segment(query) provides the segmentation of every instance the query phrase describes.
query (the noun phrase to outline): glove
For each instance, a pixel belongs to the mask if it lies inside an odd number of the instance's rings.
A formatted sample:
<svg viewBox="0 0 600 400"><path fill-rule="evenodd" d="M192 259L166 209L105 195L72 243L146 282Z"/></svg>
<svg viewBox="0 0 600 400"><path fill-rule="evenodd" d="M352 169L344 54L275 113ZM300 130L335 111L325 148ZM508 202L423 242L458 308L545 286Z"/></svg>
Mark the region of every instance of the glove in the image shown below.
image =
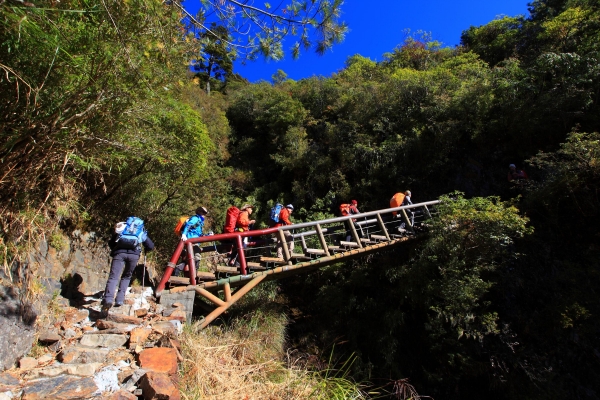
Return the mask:
<svg viewBox="0 0 600 400"><path fill-rule="evenodd" d="M187 236L184 234L181 235L181 240L184 241L186 241L187 240Z"/></svg>

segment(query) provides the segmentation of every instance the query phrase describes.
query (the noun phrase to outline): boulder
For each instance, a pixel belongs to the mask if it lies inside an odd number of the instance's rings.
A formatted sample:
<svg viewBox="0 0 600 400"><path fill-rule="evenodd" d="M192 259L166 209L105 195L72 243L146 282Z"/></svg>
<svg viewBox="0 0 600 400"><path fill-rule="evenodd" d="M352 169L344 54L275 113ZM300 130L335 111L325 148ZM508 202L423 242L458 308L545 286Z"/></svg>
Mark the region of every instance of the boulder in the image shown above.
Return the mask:
<svg viewBox="0 0 600 400"><path fill-rule="evenodd" d="M58 359L62 362L68 364L85 363L102 362L106 359L110 349L102 348L90 348L82 346L73 346L65 349L59 354Z"/></svg>
<svg viewBox="0 0 600 400"><path fill-rule="evenodd" d="M0 286L0 339L0 372L14 366L17 360L21 358L31 350L35 337L35 329L34 324L37 317L31 304L22 302L17 288L4 286Z"/></svg>
<svg viewBox="0 0 600 400"><path fill-rule="evenodd" d="M124 346L128 339L127 335L109 334L87 334L82 337L80 341L80 345L84 346L93 347L100 347L112 349Z"/></svg>
<svg viewBox="0 0 600 400"><path fill-rule="evenodd" d="M173 348L166 348L152 348L146 349L139 354L138 359L140 367L148 371L151 371L173 375L177 373L178 368L177 351Z"/></svg>
<svg viewBox="0 0 600 400"><path fill-rule="evenodd" d="M143 398L146 400L180 400L181 396L179 391L167 374L149 371L142 378L140 384L142 391Z"/></svg>
<svg viewBox="0 0 600 400"><path fill-rule="evenodd" d="M98 390L93 378L89 377L82 378L66 375L61 375L53 378L35 380L27 383L23 389L22 400L31 400L54 399L66 400L75 399L85 399L91 397Z"/></svg>

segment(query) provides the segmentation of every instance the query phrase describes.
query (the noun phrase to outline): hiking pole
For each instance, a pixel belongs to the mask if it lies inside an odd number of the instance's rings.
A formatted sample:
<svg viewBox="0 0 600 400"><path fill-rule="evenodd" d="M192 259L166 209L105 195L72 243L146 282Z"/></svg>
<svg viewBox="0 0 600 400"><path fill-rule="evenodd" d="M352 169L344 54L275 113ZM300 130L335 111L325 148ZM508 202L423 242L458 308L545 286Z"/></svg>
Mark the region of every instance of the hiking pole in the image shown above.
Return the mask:
<svg viewBox="0 0 600 400"><path fill-rule="evenodd" d="M143 267L142 286L142 290L140 294L140 305L141 307L142 301L144 290L145 281L146 267L146 251L142 251L143 257Z"/></svg>

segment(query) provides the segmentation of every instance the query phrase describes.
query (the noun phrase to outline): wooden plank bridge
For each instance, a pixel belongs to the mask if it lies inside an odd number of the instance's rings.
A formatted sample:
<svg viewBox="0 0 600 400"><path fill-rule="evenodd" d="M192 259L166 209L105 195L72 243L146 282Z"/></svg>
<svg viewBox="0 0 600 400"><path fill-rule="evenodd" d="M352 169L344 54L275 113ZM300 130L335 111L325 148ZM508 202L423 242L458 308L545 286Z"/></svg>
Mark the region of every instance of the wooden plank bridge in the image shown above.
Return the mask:
<svg viewBox="0 0 600 400"><path fill-rule="evenodd" d="M156 289L156 298L161 298L183 292L192 292L206 299L215 306L202 321L201 328L205 327L261 282L283 278L295 274L307 272L332 264L392 248L419 236L419 232L426 224L426 220L434 215L438 200L353 215L266 229L206 236L180 241L169 262L162 278ZM271 253L278 241L283 244L283 258L274 257ZM231 254L236 254L234 266L229 265L227 261ZM176 270L183 270L184 277L172 276ZM286 241L294 243L294 250L288 248ZM294 251L299 245L302 251ZM223 298L218 296L222 290Z"/></svg>

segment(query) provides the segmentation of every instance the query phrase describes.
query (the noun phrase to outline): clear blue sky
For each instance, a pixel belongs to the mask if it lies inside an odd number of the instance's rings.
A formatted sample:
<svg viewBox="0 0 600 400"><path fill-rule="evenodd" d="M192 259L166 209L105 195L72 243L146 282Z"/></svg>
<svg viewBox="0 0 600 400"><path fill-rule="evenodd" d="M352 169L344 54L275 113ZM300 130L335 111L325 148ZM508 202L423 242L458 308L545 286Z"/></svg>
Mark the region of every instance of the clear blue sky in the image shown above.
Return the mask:
<svg viewBox="0 0 600 400"><path fill-rule="evenodd" d="M444 46L454 47L459 44L462 31L470 27L483 25L501 15L515 16L520 14L528 16L527 0L381 0L377 1L353 0L345 0L341 19L349 25L349 31L343 43L335 46L323 56L318 56L312 52L303 52L296 61L286 54L286 58L279 62L259 60L243 65L239 62L235 64L234 71L252 82L263 80L271 81L271 76L279 69L283 70L291 79L298 80L316 75L328 76L342 69L347 58L358 53L375 61L381 61L383 53L390 52L398 45L402 43L405 37L404 30L408 28L413 32L420 30L430 32L433 39L442 42ZM196 12L199 0L185 0L184 6L191 12Z"/></svg>

